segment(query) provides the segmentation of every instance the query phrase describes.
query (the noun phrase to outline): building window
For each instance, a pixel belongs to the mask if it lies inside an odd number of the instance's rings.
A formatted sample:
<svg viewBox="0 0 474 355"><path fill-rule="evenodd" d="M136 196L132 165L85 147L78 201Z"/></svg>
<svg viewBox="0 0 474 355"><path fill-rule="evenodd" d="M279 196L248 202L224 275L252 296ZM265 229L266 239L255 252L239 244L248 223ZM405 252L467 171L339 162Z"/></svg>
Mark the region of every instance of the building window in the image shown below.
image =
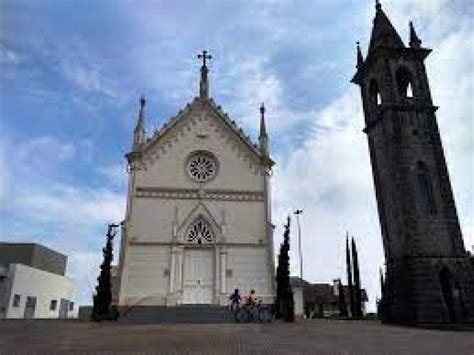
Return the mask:
<svg viewBox="0 0 474 355"><path fill-rule="evenodd" d="M202 218L198 218L189 228L187 234L186 241L200 244L205 243L211 243L214 239L213 233L210 225L206 220Z"/></svg>
<svg viewBox="0 0 474 355"><path fill-rule="evenodd" d="M407 68L403 67L399 67L396 73L396 79L400 98L413 98L413 89L411 75L410 71Z"/></svg>
<svg viewBox="0 0 474 355"><path fill-rule="evenodd" d="M373 105L378 106L382 104L382 100L378 86L377 82L374 80L373 79L370 83L369 88L369 97L370 101Z"/></svg>
<svg viewBox="0 0 474 355"><path fill-rule="evenodd" d="M69 311L73 311L74 307L74 302L71 301L69 304Z"/></svg>
<svg viewBox="0 0 474 355"><path fill-rule="evenodd" d="M13 307L15 308L19 307L21 299L21 296L17 294L15 294L13 298Z"/></svg>
<svg viewBox="0 0 474 355"><path fill-rule="evenodd" d="M425 211L431 214L436 214L436 205L433 190L432 183L430 177L429 172L425 164L419 161L417 168L417 174L418 186L421 200L424 206Z"/></svg>
<svg viewBox="0 0 474 355"><path fill-rule="evenodd" d="M218 164L216 159L211 153L202 151L198 151L191 154L188 160L186 165L186 169L190 177L194 180L198 182L206 182L214 178L217 173L218 168Z"/></svg>
<svg viewBox="0 0 474 355"><path fill-rule="evenodd" d="M56 311L57 305L57 300L51 300L50 305L50 310L54 311L55 309Z"/></svg>

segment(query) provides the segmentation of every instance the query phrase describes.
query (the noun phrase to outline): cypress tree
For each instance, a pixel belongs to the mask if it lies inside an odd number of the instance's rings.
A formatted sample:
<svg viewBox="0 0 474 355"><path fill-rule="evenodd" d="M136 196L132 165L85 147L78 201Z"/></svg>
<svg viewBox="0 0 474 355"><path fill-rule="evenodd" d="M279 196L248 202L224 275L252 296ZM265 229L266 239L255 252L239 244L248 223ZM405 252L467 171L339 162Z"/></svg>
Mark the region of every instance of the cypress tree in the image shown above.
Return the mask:
<svg viewBox="0 0 474 355"><path fill-rule="evenodd" d="M359 270L358 255L356 245L354 238L353 237L351 242L353 270L354 282L354 302L355 312L354 316L358 318L362 318L362 310L361 291L360 274Z"/></svg>
<svg viewBox="0 0 474 355"><path fill-rule="evenodd" d="M289 322L294 320L294 307L293 294L290 283L289 272L289 253L290 245L289 241L290 233L290 217L288 217L284 233L284 239L280 247L280 252L278 258L278 263L276 276L277 288L276 309L276 316Z"/></svg>
<svg viewBox="0 0 474 355"><path fill-rule="evenodd" d="M348 315L347 305L346 302L345 298L344 289L341 281L339 278L338 285L338 296L339 316L342 317L347 317Z"/></svg>
<svg viewBox="0 0 474 355"><path fill-rule="evenodd" d="M111 263L113 259L113 239L116 234L116 228L119 226L114 224L108 224L108 231L106 237L106 246L102 249L103 255L103 260L100 266L100 273L97 279L98 283L96 287L96 293L93 297L93 301L92 320L97 321L107 320L111 318L111 301L112 297L111 290Z"/></svg>
<svg viewBox="0 0 474 355"><path fill-rule="evenodd" d="M383 299L384 289L384 280L383 271L381 267L379 270L380 282L381 299L382 297Z"/></svg>
<svg viewBox="0 0 474 355"><path fill-rule="evenodd" d="M351 317L355 316L354 292L352 274L352 268L350 251L349 247L348 234L346 237L346 265L347 275L349 294L349 300Z"/></svg>
<svg viewBox="0 0 474 355"><path fill-rule="evenodd" d="M378 318L383 321L385 320L384 311L385 291L385 283L384 279L383 272L382 268L379 269L380 283L381 295L380 300L379 300L377 309L378 313Z"/></svg>

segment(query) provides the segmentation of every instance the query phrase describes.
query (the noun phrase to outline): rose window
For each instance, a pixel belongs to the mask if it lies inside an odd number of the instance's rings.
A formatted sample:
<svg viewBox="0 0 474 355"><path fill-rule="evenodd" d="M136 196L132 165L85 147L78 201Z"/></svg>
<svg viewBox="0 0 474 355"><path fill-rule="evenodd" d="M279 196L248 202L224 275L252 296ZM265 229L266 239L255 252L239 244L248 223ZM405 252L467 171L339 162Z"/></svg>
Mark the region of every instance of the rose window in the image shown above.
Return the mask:
<svg viewBox="0 0 474 355"><path fill-rule="evenodd" d="M187 241L200 244L205 243L209 243L213 241L213 234L210 226L204 219L199 219L193 223L190 227L187 234Z"/></svg>
<svg viewBox="0 0 474 355"><path fill-rule="evenodd" d="M205 182L213 178L217 171L217 163L215 159L211 154L207 153L196 153L190 157L187 165L187 169L190 176L195 180L199 182Z"/></svg>

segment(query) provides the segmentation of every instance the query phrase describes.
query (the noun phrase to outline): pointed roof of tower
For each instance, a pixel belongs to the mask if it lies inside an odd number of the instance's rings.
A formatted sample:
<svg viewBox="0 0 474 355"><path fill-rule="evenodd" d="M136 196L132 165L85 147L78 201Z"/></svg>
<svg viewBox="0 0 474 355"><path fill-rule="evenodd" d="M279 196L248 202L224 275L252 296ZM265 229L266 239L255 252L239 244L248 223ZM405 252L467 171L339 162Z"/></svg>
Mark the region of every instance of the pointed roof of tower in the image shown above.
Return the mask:
<svg viewBox="0 0 474 355"><path fill-rule="evenodd" d="M376 0L376 14L373 23L374 23L371 36L369 47L369 55L378 47L383 46L399 48L405 48L404 44L401 38L391 23L389 19L385 13L382 9L380 2Z"/></svg>
<svg viewBox="0 0 474 355"><path fill-rule="evenodd" d="M357 70L350 82L360 85L367 74L371 69L373 63L381 56L394 58L399 57L421 60L423 60L430 54L431 50L427 48L421 48L421 42L414 29L412 24L410 24L410 47L405 46L401 38L391 23L389 19L383 10L379 0L376 0L376 14L373 21L373 25L367 57L364 58L359 48L357 48Z"/></svg>

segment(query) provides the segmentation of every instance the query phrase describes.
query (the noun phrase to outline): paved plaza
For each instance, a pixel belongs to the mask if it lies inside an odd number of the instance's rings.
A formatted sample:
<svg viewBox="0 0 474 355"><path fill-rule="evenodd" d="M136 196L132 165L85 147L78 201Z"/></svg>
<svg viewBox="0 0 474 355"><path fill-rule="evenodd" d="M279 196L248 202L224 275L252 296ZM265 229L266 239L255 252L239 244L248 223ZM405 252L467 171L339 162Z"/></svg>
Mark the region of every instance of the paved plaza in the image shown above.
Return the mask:
<svg viewBox="0 0 474 355"><path fill-rule="evenodd" d="M100 324L76 321L0 321L0 354L21 353L52 353L57 352L82 353L133 353L140 354L149 353L178 354L398 354L413 354L474 355L474 331L445 331L418 329L381 325L377 322L355 321L299 321L292 324L279 323L265 324L152 324L142 325L136 324L104 323Z"/></svg>

